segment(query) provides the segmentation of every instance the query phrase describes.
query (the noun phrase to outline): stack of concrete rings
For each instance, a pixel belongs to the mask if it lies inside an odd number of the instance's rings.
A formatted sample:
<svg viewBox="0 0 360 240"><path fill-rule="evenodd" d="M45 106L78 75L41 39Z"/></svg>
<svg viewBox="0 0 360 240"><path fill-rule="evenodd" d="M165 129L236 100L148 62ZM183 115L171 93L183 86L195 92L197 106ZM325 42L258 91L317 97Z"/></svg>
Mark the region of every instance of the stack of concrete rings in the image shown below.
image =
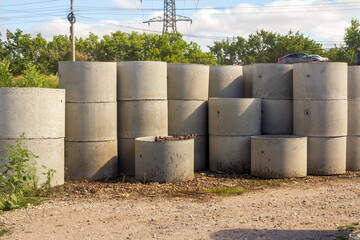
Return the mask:
<svg viewBox="0 0 360 240"><path fill-rule="evenodd" d="M66 177L72 179L106 180L117 176L117 145L116 124L117 120L116 107L116 63L96 62L59 62L59 87L66 89L66 112L65 155Z"/></svg>
<svg viewBox="0 0 360 240"><path fill-rule="evenodd" d="M209 84L209 66L197 64L180 64L172 63L168 65L168 107L169 113L168 117L169 131L169 135L175 136L178 135L197 134L195 141L194 167L195 171L207 170L208 142L208 106Z"/></svg>
<svg viewBox="0 0 360 240"><path fill-rule="evenodd" d="M293 65L287 64L279 64L276 63L272 64L255 64L253 67L253 74L252 97L262 99L262 134L287 135L291 135L293 132L293 100L292 102L293 94Z"/></svg>
<svg viewBox="0 0 360 240"><path fill-rule="evenodd" d="M167 94L167 65L165 62L147 61L133 61L129 62L121 62L117 64L117 90L118 112L118 129L119 171L121 174L135 176L135 139L140 137L151 136L166 136L168 133L168 117Z"/></svg>
<svg viewBox="0 0 360 240"><path fill-rule="evenodd" d="M37 175L39 178L39 183L42 184L46 182L46 173L51 169L55 170L52 180L51 185L60 185L64 183L64 148L65 126L65 90L40 88L0 88L0 159L5 159L8 155L5 149L7 145L15 146L20 140L24 145L20 147L26 147L35 155L39 157L35 159L37 165ZM2 161L0 165L5 164ZM46 166L45 170L42 166Z"/></svg>
<svg viewBox="0 0 360 240"><path fill-rule="evenodd" d="M359 122L360 116L360 66L349 66L348 69L348 125L347 148L347 170L352 171L356 171L360 170L360 120Z"/></svg>
<svg viewBox="0 0 360 240"><path fill-rule="evenodd" d="M261 99L245 98L209 98L209 156L210 170L213 171L244 173L248 173L250 170L250 159L251 161L250 150L251 136L261 134Z"/></svg>
<svg viewBox="0 0 360 240"><path fill-rule="evenodd" d="M324 62L319 63L299 63L294 65L294 83L293 87L294 93L294 135L308 136L308 174L313 175L326 175L341 174L346 171L346 146L347 124L347 63Z"/></svg>

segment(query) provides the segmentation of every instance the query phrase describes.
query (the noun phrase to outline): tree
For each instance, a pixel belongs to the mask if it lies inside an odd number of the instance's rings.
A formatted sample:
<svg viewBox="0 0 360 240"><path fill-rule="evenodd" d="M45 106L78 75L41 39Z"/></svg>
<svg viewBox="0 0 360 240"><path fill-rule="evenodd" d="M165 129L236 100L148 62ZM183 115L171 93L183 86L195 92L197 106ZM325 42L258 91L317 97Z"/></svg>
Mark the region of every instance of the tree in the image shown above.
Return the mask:
<svg viewBox="0 0 360 240"><path fill-rule="evenodd" d="M355 60L354 58L356 53L360 52L360 21L354 18L351 21L351 26L345 29L345 34L344 39L346 46L347 51L350 58L350 63L353 64Z"/></svg>

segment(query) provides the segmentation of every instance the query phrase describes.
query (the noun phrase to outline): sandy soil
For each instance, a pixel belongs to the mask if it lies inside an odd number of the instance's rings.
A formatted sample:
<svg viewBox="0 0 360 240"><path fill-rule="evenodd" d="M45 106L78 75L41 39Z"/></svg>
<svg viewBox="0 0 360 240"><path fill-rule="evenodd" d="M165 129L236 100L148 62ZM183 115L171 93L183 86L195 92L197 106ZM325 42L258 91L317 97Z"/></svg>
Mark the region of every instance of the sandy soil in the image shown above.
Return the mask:
<svg viewBox="0 0 360 240"><path fill-rule="evenodd" d="M0 229L11 229L11 234L4 236L0 239L139 239L177 239L196 240L211 239L215 240L256 239L276 240L295 239L345 239L351 231L337 231L338 227L352 224L360 221L360 173L352 172L341 176L323 177L309 177L301 179L269 180L253 179L247 176L235 176L213 175L207 173L197 174L195 181L179 184L145 184L137 183L132 179L119 179L115 181L102 183L96 182L70 182L56 189L48 201L39 206L34 206L0 214ZM241 195L221 196L202 192L205 189L233 187L247 190Z"/></svg>

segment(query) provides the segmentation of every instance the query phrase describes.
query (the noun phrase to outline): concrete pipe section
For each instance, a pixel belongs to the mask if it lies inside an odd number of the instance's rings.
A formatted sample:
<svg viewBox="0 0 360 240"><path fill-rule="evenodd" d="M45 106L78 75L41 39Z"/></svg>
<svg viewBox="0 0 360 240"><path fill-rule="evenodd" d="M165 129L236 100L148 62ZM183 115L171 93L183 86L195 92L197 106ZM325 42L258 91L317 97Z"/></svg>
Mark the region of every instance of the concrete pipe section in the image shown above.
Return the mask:
<svg viewBox="0 0 360 240"><path fill-rule="evenodd" d="M223 136L227 135L232 136L257 135L261 133L260 125L261 121L261 100L252 98L209 98L209 135L219 135Z"/></svg>
<svg viewBox="0 0 360 240"><path fill-rule="evenodd" d="M243 97L243 91L244 93L243 85L244 87L243 80L243 66L210 66L209 87L209 97L234 98L239 98Z"/></svg>
<svg viewBox="0 0 360 240"><path fill-rule="evenodd" d="M352 232L349 236L349 240L360 240L360 230L356 230Z"/></svg>
<svg viewBox="0 0 360 240"><path fill-rule="evenodd" d="M293 65L287 64L282 64L273 63L269 64L255 64L253 67L253 75L252 96L256 98L277 99L284 99L288 100L292 99L293 95Z"/></svg>
<svg viewBox="0 0 360 240"><path fill-rule="evenodd" d="M66 102L113 102L116 97L116 63L102 62L59 62L59 88L66 89Z"/></svg>
<svg viewBox="0 0 360 240"><path fill-rule="evenodd" d="M117 98L119 100L140 100L162 99L167 100L167 63L163 62L149 61L132 61L130 62L121 62L117 63L117 77L118 81L117 88L118 89Z"/></svg>
<svg viewBox="0 0 360 240"><path fill-rule="evenodd" d="M208 101L180 100L168 100L168 108L169 112L168 117L169 131L170 135L176 134L183 135L188 134L207 135L208 131Z"/></svg>
<svg viewBox="0 0 360 240"><path fill-rule="evenodd" d="M294 65L294 87L293 85L294 93L294 99L347 99L347 63L325 62L319 62L315 63L299 63Z"/></svg>
<svg viewBox="0 0 360 240"><path fill-rule="evenodd" d="M331 100L327 101L315 100L294 100L293 105L294 103L294 134L304 136L322 136L326 137L335 136L347 136L347 100Z"/></svg>
<svg viewBox="0 0 360 240"><path fill-rule="evenodd" d="M187 64L171 63L167 65L168 83L167 81L168 93L168 100L198 100L207 101L209 93L209 66L197 64Z"/></svg>
<svg viewBox="0 0 360 240"><path fill-rule="evenodd" d="M67 89L66 102L66 124L65 149L66 155L65 159L66 175L67 179L74 179L105 180L117 176L116 160L117 156L117 118L116 89L116 63L96 62L60 62L59 67L59 87Z"/></svg>
<svg viewBox="0 0 360 240"><path fill-rule="evenodd" d="M243 66L243 84L244 82L243 91L244 89L243 94L245 98L250 98L252 97L252 93L253 75L253 66L251 65L246 65L248 66Z"/></svg>
<svg viewBox="0 0 360 240"><path fill-rule="evenodd" d="M165 141L155 141L155 137L143 137L135 139L135 174L136 180L143 182L176 182L189 181L194 178L194 139Z"/></svg>
<svg viewBox="0 0 360 240"><path fill-rule="evenodd" d="M246 173L250 172L250 156L251 136L221 136L209 135L209 169L214 172L241 173Z"/></svg>
<svg viewBox="0 0 360 240"><path fill-rule="evenodd" d="M261 130L262 134L274 134L289 135L293 134L293 100L273 99L261 99Z"/></svg>
<svg viewBox="0 0 360 240"><path fill-rule="evenodd" d="M47 171L42 168L43 165L50 169L55 170L52 182L52 186L64 184L64 148L65 126L65 90L40 88L0 88L0 158L7 157L4 148L7 144L15 145L21 134L24 134L23 142L32 153L39 157L36 159L37 165L37 170L40 184L44 183L46 179L43 173Z"/></svg>
<svg viewBox="0 0 360 240"><path fill-rule="evenodd" d="M332 175L341 174L345 173L346 169L346 137L308 137L308 175Z"/></svg>
<svg viewBox="0 0 360 240"><path fill-rule="evenodd" d="M307 174L307 138L303 137L283 135L277 135L268 136L262 135L264 136L255 136L251 137L251 175L266 178L282 178L305 177Z"/></svg>
<svg viewBox="0 0 360 240"><path fill-rule="evenodd" d="M360 120L359 122L360 116L360 98L355 100L349 99L348 102L348 135L356 136L360 136Z"/></svg>
<svg viewBox="0 0 360 240"><path fill-rule="evenodd" d="M351 100L349 99L353 100L360 99L360 66L349 66L348 69L348 99Z"/></svg>
<svg viewBox="0 0 360 240"><path fill-rule="evenodd" d="M347 151L346 160L346 170L351 171L359 171L360 169L360 136L347 136L347 140L346 147Z"/></svg>

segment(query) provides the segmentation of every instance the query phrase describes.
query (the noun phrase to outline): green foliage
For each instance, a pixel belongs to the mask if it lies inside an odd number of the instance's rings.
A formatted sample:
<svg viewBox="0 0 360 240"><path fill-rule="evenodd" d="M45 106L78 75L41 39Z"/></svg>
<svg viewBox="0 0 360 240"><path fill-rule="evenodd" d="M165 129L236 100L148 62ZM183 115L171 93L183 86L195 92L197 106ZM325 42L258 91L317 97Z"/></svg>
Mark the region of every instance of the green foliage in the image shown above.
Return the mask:
<svg viewBox="0 0 360 240"><path fill-rule="evenodd" d="M338 225L337 230L342 231L346 231L351 230L351 231L355 230L360 229L359 226L359 222L354 222L348 225L339 226Z"/></svg>
<svg viewBox="0 0 360 240"><path fill-rule="evenodd" d="M28 204L38 204L43 200L39 196L40 193L46 193L49 191L54 170L49 170L45 172L47 180L42 186L38 187L37 167L36 159L39 158L31 152L24 143L24 135L22 134L20 139L16 141L16 144L12 145L7 145L4 150L8 156L1 160L0 173L0 210L8 210L25 207Z"/></svg>
<svg viewBox="0 0 360 240"><path fill-rule="evenodd" d="M0 229L0 237L7 235L10 233L10 230L6 229Z"/></svg>
<svg viewBox="0 0 360 240"><path fill-rule="evenodd" d="M12 87L14 83L13 82L13 76L10 70L10 62L7 60L2 60L4 61L0 61L0 87Z"/></svg>

